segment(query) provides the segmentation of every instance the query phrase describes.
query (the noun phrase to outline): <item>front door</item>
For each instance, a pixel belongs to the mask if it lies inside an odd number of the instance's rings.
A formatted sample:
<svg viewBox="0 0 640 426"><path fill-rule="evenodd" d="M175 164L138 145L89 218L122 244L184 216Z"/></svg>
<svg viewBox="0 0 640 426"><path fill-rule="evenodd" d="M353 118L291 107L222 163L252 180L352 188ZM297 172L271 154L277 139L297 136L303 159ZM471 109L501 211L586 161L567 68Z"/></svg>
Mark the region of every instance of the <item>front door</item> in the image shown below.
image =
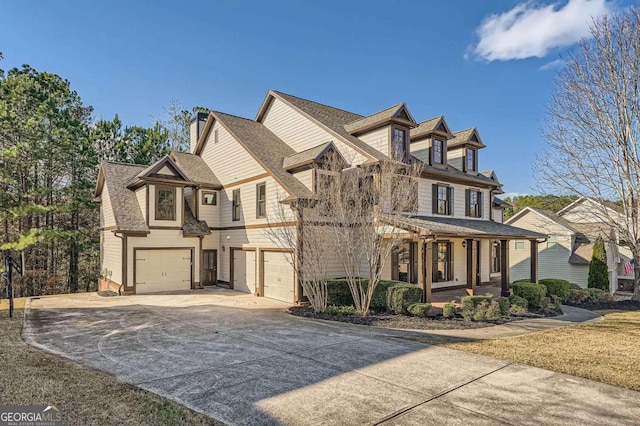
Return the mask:
<svg viewBox="0 0 640 426"><path fill-rule="evenodd" d="M202 285L213 285L217 284L217 250L203 250L203 270Z"/></svg>

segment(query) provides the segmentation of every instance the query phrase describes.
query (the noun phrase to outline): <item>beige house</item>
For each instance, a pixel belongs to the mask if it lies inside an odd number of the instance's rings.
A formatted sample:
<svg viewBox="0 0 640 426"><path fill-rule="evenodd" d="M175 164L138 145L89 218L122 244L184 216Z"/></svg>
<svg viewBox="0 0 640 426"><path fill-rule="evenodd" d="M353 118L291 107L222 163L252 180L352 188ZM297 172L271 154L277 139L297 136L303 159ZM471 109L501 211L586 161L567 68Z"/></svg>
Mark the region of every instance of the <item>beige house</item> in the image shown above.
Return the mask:
<svg viewBox="0 0 640 426"><path fill-rule="evenodd" d="M402 280L422 286L427 301L433 290L461 287L473 292L476 286L496 280L503 283L503 293L509 290L508 241L516 239L536 242L546 235L502 224L502 214L505 204L494 196L502 192L502 185L493 171L479 172L480 152L485 146L475 128L453 133L443 116L417 123L404 102L371 115L364 116L275 91L269 91L253 120L213 111L208 114L199 113L191 123L191 153L173 153L152 165L144 166L104 162L100 167L95 199L101 203L101 268L111 273L101 279L101 287L109 286L127 295L195 288L206 285L223 284L240 291L290 302L300 301L304 297L292 259L297 247L279 247L268 237L267 227L296 227L299 223L295 208L290 209L290 217L277 221L270 213L283 204L293 207L316 196L316 179L327 152L336 151L344 158L346 168L400 157L405 162L421 161L424 166L418 185L418 207L401 225L409 236L386 263L384 278ZM345 276L336 252L327 262L327 278Z"/></svg>
<svg viewBox="0 0 640 426"><path fill-rule="evenodd" d="M614 229L600 220L597 214L601 209L594 200L582 197L556 214L550 211L527 207L506 221L507 224L547 234L547 240L537 246L537 260L540 278L558 278L567 280L586 288L588 283L588 271L593 252L593 246L597 238L601 237L604 241L609 271L609 280L611 293L617 291L620 283L634 279L633 274L625 275L624 265L632 256L630 250L621 243ZM510 277L515 280L529 277L531 265L531 251L530 242L523 239L510 241ZM619 208L611 204L609 208L611 217L620 214Z"/></svg>

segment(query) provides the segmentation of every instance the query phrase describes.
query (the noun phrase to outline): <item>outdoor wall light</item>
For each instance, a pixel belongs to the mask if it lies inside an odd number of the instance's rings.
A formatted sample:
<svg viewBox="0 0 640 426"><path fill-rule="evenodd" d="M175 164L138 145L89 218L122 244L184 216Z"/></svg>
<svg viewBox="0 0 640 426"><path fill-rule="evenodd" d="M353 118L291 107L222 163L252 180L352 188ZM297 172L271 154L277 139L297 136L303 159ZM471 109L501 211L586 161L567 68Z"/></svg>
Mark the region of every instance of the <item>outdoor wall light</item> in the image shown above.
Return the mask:
<svg viewBox="0 0 640 426"><path fill-rule="evenodd" d="M225 252L225 247L223 244L222 247L221 246L223 252Z"/></svg>
<svg viewBox="0 0 640 426"><path fill-rule="evenodd" d="M468 247L467 246L466 240L463 240L462 243L462 247L464 248Z"/></svg>

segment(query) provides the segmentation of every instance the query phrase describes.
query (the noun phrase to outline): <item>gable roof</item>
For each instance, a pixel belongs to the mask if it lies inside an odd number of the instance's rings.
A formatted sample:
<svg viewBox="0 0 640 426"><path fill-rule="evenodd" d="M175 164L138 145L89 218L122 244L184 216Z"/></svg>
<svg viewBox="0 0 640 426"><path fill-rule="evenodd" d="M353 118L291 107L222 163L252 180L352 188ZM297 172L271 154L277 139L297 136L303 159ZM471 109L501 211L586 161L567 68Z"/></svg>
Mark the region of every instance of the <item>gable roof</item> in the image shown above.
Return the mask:
<svg viewBox="0 0 640 426"><path fill-rule="evenodd" d="M398 121L410 127L414 127L417 125L406 104L403 102L381 111L346 124L344 126L345 130L351 134L357 134L380 125L385 124L391 121Z"/></svg>
<svg viewBox="0 0 640 426"><path fill-rule="evenodd" d="M169 168L174 173L174 177L164 176L160 178L184 182L191 182L189 178L184 173L168 155L150 165L138 173L127 185L128 188L133 189L143 184L146 179L150 178L154 179L161 176L154 176L165 167Z"/></svg>
<svg viewBox="0 0 640 426"><path fill-rule="evenodd" d="M141 232L149 233L149 230L139 205L135 192L127 188L128 183L146 169L145 166L105 161L101 163L96 191L97 197L102 194L103 185L107 185L110 200L116 223L116 228L118 231Z"/></svg>
<svg viewBox="0 0 640 426"><path fill-rule="evenodd" d="M293 198L315 198L314 194L299 180L283 169L284 158L296 153L293 149L281 140L261 123L244 118L215 111L211 111L203 133L196 149L196 155L200 154L204 148L205 143L214 121L219 121L234 138Z"/></svg>
<svg viewBox="0 0 640 426"><path fill-rule="evenodd" d="M584 202L590 202L597 205L599 204L604 206L608 209L616 213L620 214L624 214L624 208L612 202L604 200L600 202L588 197L582 196L575 201L559 211L558 214L562 215L569 211L580 204Z"/></svg>
<svg viewBox="0 0 640 426"><path fill-rule="evenodd" d="M448 141L447 145L447 149L454 148L465 145L473 146L479 148L484 148L486 147L483 143L476 128L472 127L467 129L456 132L452 135L454 136L452 140Z"/></svg>
<svg viewBox="0 0 640 426"><path fill-rule="evenodd" d="M354 136L345 130L345 125L359 119L363 118L363 116L336 108L276 91L270 90L267 95L256 117L256 121L261 121L269 105L273 98L277 98L304 115L328 131L366 157L371 160L384 160L389 158L371 146Z"/></svg>
<svg viewBox="0 0 640 426"><path fill-rule="evenodd" d="M345 165L349 164L345 160L332 142L328 142L323 144L322 144L297 153L292 154L284 158L283 163L283 168L288 171L293 169L319 161L330 151L336 152L344 161Z"/></svg>
<svg viewBox="0 0 640 426"><path fill-rule="evenodd" d="M557 224L566 229L567 232L571 233L575 233L577 232L570 222L553 212L549 210L546 210L534 208L528 206L523 209L508 219L505 223L508 224L513 222L530 212L531 212Z"/></svg>
<svg viewBox="0 0 640 426"><path fill-rule="evenodd" d="M510 204L499 198L495 196L494 196L492 201L493 205L493 207L502 208L508 208L512 207Z"/></svg>
<svg viewBox="0 0 640 426"><path fill-rule="evenodd" d="M202 157L192 154L181 152L171 151L170 156L184 173L190 181L199 185L202 186L214 189L221 189L222 185L218 179L208 166Z"/></svg>
<svg viewBox="0 0 640 426"><path fill-rule="evenodd" d="M201 221L196 219L185 198L184 203L184 224L182 228L184 236L198 236L212 234L208 225L205 221Z"/></svg>
<svg viewBox="0 0 640 426"><path fill-rule="evenodd" d="M445 116L438 116L422 122L418 124L418 126L410 130L410 137L413 141L422 137L426 137L434 133L436 133L449 139L453 137L453 135L444 117Z"/></svg>

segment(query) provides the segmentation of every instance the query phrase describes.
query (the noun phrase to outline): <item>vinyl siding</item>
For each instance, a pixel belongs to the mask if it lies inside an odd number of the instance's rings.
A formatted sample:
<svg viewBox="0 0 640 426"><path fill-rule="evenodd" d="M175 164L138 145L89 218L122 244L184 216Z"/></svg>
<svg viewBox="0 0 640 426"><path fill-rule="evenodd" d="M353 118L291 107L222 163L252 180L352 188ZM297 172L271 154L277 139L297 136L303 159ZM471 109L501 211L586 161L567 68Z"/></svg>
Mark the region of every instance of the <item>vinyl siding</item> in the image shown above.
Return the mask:
<svg viewBox="0 0 640 426"><path fill-rule="evenodd" d="M135 248L194 248L193 271L193 279L194 283L200 281L200 256L198 255L199 243L198 238L185 238L182 234L182 230L161 230L155 229L145 237L127 237L127 263L128 261L127 274L128 278L127 283L131 286L134 282L134 268L135 260L133 254Z"/></svg>
<svg viewBox="0 0 640 426"><path fill-rule="evenodd" d="M147 186L145 185L136 190L136 197L142 213L143 217L146 222L147 219L147 201L146 197L147 191Z"/></svg>
<svg viewBox="0 0 640 426"><path fill-rule="evenodd" d="M457 149L453 149L448 151L448 165L452 166L459 170L463 170L464 152L464 148L459 148Z"/></svg>
<svg viewBox="0 0 640 426"><path fill-rule="evenodd" d="M366 143L375 149L386 155L390 155L389 152L389 138L390 126L384 126L386 127L379 128L357 136L358 138Z"/></svg>
<svg viewBox="0 0 640 426"><path fill-rule="evenodd" d="M568 262L571 253L572 243L572 234L556 223L533 212L529 212L509 224L510 225L550 235L556 235L558 243L553 249L548 242L540 243L538 247L538 278L557 278L564 279L584 287L587 285L588 265L575 265ZM509 241L510 279L514 281L520 279L530 278L530 241L524 241L524 250L515 250L516 241Z"/></svg>
<svg viewBox="0 0 640 426"><path fill-rule="evenodd" d="M429 165L430 162L429 154L430 142L430 138L426 138L415 142L411 141L410 146L410 154Z"/></svg>
<svg viewBox="0 0 640 426"><path fill-rule="evenodd" d="M492 217L494 221L499 223L503 223L503 210L501 209L492 208Z"/></svg>
<svg viewBox="0 0 640 426"><path fill-rule="evenodd" d="M220 199L221 195L220 191L198 190L197 193L197 201L199 204L199 220L203 220L207 223L209 227L220 227L220 207L221 201ZM217 205L206 205L202 204L203 192L217 192Z"/></svg>
<svg viewBox="0 0 640 426"><path fill-rule="evenodd" d="M103 187L101 198L100 219L100 225L102 228L107 227L116 226L115 218L111 201L109 194L108 185L105 183Z"/></svg>
<svg viewBox="0 0 640 426"><path fill-rule="evenodd" d="M490 198L490 192L486 189L478 188L457 184L447 184L454 189L453 209L454 213L451 217L458 218L480 220L489 220ZM419 189L419 196L418 214L424 216L439 216L433 214L432 195L432 184L446 184L446 182L424 179L420 179L418 187ZM482 212L484 216L480 218L466 217L466 207L465 190L467 189L477 190L483 193L482 201L483 205Z"/></svg>
<svg viewBox="0 0 640 426"><path fill-rule="evenodd" d="M313 182L313 174L315 170L316 169L308 169L292 174L310 190L314 193Z"/></svg>
<svg viewBox="0 0 640 426"><path fill-rule="evenodd" d="M254 176L266 173L264 169L242 146L219 122L216 122L210 132L201 156L223 185L227 185ZM214 133L218 129L218 144L214 143Z"/></svg>
<svg viewBox="0 0 640 426"><path fill-rule="evenodd" d="M300 152L327 142L333 141L336 146L346 160L353 165L362 164L367 158L332 134L280 100L274 97L261 122L272 132L296 151Z"/></svg>
<svg viewBox="0 0 640 426"><path fill-rule="evenodd" d="M153 184L149 184L149 206L150 210L149 215L149 225L152 226L175 227L182 227L183 221L184 200L183 195L183 187L175 187L176 207L176 211L175 220L171 221L165 220L155 220L156 186Z"/></svg>
<svg viewBox="0 0 640 426"><path fill-rule="evenodd" d="M100 231L100 243L101 247L100 254L100 273L103 274L105 268L112 271L111 280L119 285L122 284L122 239L115 236L113 231Z"/></svg>

